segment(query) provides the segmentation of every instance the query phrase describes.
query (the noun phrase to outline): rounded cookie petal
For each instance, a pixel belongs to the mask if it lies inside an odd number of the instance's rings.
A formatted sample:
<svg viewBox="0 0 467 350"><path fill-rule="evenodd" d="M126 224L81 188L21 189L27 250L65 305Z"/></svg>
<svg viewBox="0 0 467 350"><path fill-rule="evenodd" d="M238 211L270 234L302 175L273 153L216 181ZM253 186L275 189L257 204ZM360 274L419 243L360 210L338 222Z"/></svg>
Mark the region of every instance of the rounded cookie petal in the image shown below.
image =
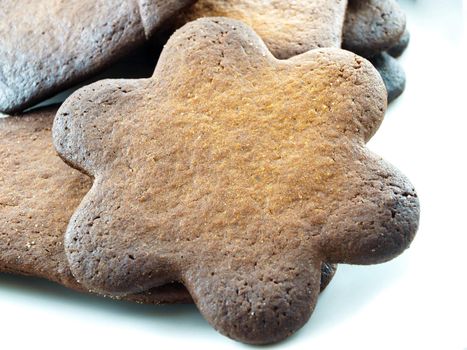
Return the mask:
<svg viewBox="0 0 467 350"><path fill-rule="evenodd" d="M308 252L303 251L301 245L290 247L277 246L278 256L261 256L261 252L244 250L236 257L234 252L229 252L222 256L210 254L184 273L184 282L203 316L222 334L249 344L265 344L282 340L297 331L308 319L314 308L319 291L320 263ZM268 247L257 247L266 251L270 251ZM269 259L274 259L273 265ZM224 250L219 248L220 253Z"/></svg>
<svg viewBox="0 0 467 350"><path fill-rule="evenodd" d="M396 169L368 151L363 151L359 157L358 166L347 173L348 188L346 196L331 214L321 232L321 241L322 251L328 261L336 263L363 264L371 264L384 262L397 256L407 249L412 241L418 228L419 218L419 201L413 185Z"/></svg>

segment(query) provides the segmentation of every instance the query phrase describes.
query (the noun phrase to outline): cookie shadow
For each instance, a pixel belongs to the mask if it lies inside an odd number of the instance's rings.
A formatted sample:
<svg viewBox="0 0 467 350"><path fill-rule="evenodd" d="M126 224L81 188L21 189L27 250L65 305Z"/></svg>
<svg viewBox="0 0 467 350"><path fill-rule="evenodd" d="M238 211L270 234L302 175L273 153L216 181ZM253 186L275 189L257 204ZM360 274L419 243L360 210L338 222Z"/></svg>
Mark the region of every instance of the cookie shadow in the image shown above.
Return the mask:
<svg viewBox="0 0 467 350"><path fill-rule="evenodd" d="M201 315L195 305L190 304L158 305L140 304L132 302L110 299L95 295L82 293L71 290L49 281L37 278L0 273L0 294L2 298L18 298L32 304L47 305L52 309L59 309L63 312L69 313L71 318L78 312L85 315L103 319L111 319L115 322L119 322L127 324L131 327L176 337L183 333L185 336L203 339L207 332L216 333L208 324Z"/></svg>
<svg viewBox="0 0 467 350"><path fill-rule="evenodd" d="M181 334L194 340L221 336L204 320L195 305L187 304L165 305L147 305L124 301L110 299L95 295L76 292L54 283L37 278L0 273L0 294L18 295L36 303L48 303L53 307L68 311L72 317L76 310L95 317L106 319L110 317L114 320L126 323L130 327L175 337ZM276 344L264 346L252 346L236 343L241 348L275 348L287 345L299 338L312 336L330 330L340 323L349 319L386 288L390 286L404 275L408 260L403 256L386 264L367 266L358 266L340 265L335 276L325 291L321 294L316 308L310 320L299 332L287 339Z"/></svg>
<svg viewBox="0 0 467 350"><path fill-rule="evenodd" d="M321 295L314 313L310 320L302 331L315 333L332 328L352 317L362 309L387 288L391 286L406 274L408 263L407 256L402 256L394 260L383 264L367 266L343 265L339 265L336 275L328 287Z"/></svg>

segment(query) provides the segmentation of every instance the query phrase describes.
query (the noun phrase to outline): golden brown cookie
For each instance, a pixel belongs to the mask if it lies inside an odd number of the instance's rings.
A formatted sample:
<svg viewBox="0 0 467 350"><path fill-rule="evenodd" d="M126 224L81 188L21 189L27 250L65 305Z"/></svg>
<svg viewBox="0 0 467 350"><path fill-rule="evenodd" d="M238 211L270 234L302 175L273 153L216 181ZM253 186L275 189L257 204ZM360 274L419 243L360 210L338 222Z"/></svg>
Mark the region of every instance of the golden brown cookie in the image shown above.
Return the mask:
<svg viewBox="0 0 467 350"><path fill-rule="evenodd" d="M79 82L100 71L119 58L126 55L152 37L162 24L173 15L186 6L191 4L194 0L11 0L2 0L0 4L0 112L18 112Z"/></svg>
<svg viewBox="0 0 467 350"><path fill-rule="evenodd" d="M342 42L343 47L366 57L371 57L395 45L398 41L405 29L405 15L395 0L354 0L342 1L303 0L291 2L284 1L238 0L225 1L221 0L199 0L183 11L176 19L174 27L179 27L192 20L203 17L216 16L221 16L233 18L240 20L251 26L265 42L272 53L278 58L288 58L315 48L324 47L340 47Z"/></svg>
<svg viewBox="0 0 467 350"><path fill-rule="evenodd" d="M78 90L60 108L53 126L54 146L65 161L94 178L93 185L71 219L65 237L65 249L72 273L87 289L100 293L122 296L145 291L172 281L181 281L187 288L204 317L218 330L229 337L248 343L268 343L284 339L302 326L311 315L319 291L321 262L369 264L390 260L408 247L418 227L419 205L414 188L400 172L366 149L365 145L380 125L386 108L386 92L380 76L368 61L347 51L336 49L316 49L288 60L277 60L253 31L240 21L223 18L206 18L189 23L173 35L165 47L152 78L136 80L105 80Z"/></svg>
<svg viewBox="0 0 467 350"><path fill-rule="evenodd" d="M23 274L45 278L79 291L86 291L76 282L69 269L63 246L63 236L71 215L91 186L90 178L67 166L57 155L52 145L51 129L53 120L58 107L54 106L27 113L19 117L0 118L0 154L2 158L0 165L0 272ZM169 284L138 294L125 296L125 300L155 304L166 303L187 303L193 301L182 284ZM321 283L323 290L331 280L335 270L335 266L323 263Z"/></svg>
<svg viewBox="0 0 467 350"><path fill-rule="evenodd" d="M288 2L270 2L266 4L260 0L200 0L183 11L175 20L173 27L178 27L196 18L212 16L222 16L239 19L250 25L262 38L273 54L279 58L287 58L320 47L340 47L342 40L342 47L371 59L371 61L379 63L376 67L380 72L388 91L389 103L402 93L405 87L405 75L401 66L397 62L386 57L383 52L388 49L395 54L400 54L408 44L408 34L401 36L404 32L406 23L405 15L396 1L392 0L349 0L345 14L342 6L343 2L337 3L329 0L325 5L319 1L295 1L292 7L301 15L293 16L283 9L291 7ZM340 20L345 16L344 23ZM328 28L323 30L322 25Z"/></svg>
<svg viewBox="0 0 467 350"><path fill-rule="evenodd" d="M342 28L347 4L347 0L309 0L290 1L274 0L270 1L254 0L199 0L182 12L176 21L176 27L180 27L187 22L203 17L220 16L238 19L251 26L265 42L271 52L278 58L288 58L319 47L340 47L342 39Z"/></svg>

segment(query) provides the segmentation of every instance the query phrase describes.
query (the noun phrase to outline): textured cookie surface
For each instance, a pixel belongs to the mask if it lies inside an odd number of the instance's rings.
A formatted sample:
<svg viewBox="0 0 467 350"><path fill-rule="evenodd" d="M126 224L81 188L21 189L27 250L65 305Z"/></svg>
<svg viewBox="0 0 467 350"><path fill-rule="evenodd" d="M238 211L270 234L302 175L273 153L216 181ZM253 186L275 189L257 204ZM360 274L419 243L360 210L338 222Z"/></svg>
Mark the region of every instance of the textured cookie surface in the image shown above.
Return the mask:
<svg viewBox="0 0 467 350"><path fill-rule="evenodd" d="M69 220L73 212L91 186L91 179L66 165L57 155L52 146L51 126L58 107L50 107L28 113L20 117L11 117L0 120L0 154L2 158L0 169L0 272L4 272L31 275L55 281L75 290L84 291L83 287L76 282L69 269L63 246L63 237ZM125 300L156 304L165 303L192 302L190 295L182 285L169 284L165 286L152 289L139 294L124 296ZM321 283L322 290L329 283L335 271L335 266L323 263Z"/></svg>
<svg viewBox="0 0 467 350"><path fill-rule="evenodd" d="M380 53L392 47L398 43L405 30L406 22L405 14L395 0L349 0L346 13L342 47L365 57L371 57Z"/></svg>
<svg viewBox="0 0 467 350"><path fill-rule="evenodd" d="M18 112L94 74L143 43L147 38L151 37L161 24L185 6L191 4L191 0L42 0L1 0L0 5L0 112Z"/></svg>
<svg viewBox="0 0 467 350"><path fill-rule="evenodd" d="M53 117L53 109L44 111L20 118L15 117L0 119L0 146L1 150L0 177L0 214L1 270L8 269L27 274L31 272L40 277L48 277L51 271L55 271L53 279L66 285L74 284L74 280L69 271L67 262L63 257L63 232L72 213L90 187L91 183L90 179L66 165L56 154L51 144L51 128Z"/></svg>
<svg viewBox="0 0 467 350"><path fill-rule="evenodd" d="M265 42L271 52L278 58L287 58L320 47L340 47L342 39L342 30L347 0L334 0L290 1L274 0L270 1L258 0L200 0L182 12L178 19L178 27L197 18L217 16L228 17L240 20L251 26Z"/></svg>
<svg viewBox="0 0 467 350"><path fill-rule="evenodd" d="M283 339L301 327L311 315L318 295L322 262L367 264L388 261L408 247L417 230L419 211L418 200L413 187L401 173L365 148L365 143L374 133L382 120L386 106L386 92L380 76L368 61L349 52L338 49L317 49L281 62L275 58L256 34L240 21L210 17L191 22L174 34L164 49L152 78L137 80L109 80L96 83L77 91L60 107L53 129L54 144L60 155L70 164L95 178L92 187L70 221L65 238L65 249L73 275L90 290L113 295L136 293L173 281L182 281L206 319L224 335L249 343L267 343Z"/></svg>
<svg viewBox="0 0 467 350"><path fill-rule="evenodd" d="M20 117L0 118L0 272L4 272L30 275L48 279L57 282L75 290L84 291L71 274L63 247L63 236L71 215L91 186L91 179L66 165L57 155L52 145L51 128L57 107L52 107L29 113ZM183 287L174 285L159 287L138 295L128 295L125 299L139 302L154 303L190 302L191 298Z"/></svg>

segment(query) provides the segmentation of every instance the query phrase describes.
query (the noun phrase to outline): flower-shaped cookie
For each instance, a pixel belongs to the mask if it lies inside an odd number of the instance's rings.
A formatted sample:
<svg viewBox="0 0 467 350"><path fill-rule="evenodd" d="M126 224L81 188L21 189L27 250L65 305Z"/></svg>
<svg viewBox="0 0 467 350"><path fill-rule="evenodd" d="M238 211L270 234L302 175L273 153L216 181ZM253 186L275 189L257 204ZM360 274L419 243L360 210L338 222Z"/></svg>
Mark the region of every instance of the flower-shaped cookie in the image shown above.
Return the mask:
<svg viewBox="0 0 467 350"><path fill-rule="evenodd" d="M275 59L252 29L237 21L219 18L204 18L186 25L172 36L164 50L152 78L139 80L109 80L96 83L77 91L60 108L53 126L54 145L64 161L94 177L93 186L71 219L65 236L65 249L72 273L87 289L120 296L139 292L173 281L182 281L207 320L224 335L249 343L267 343L283 339L301 327L311 315L319 293L321 262L367 264L388 261L408 247L417 229L419 211L418 200L412 186L402 174L365 148L365 143L378 128L386 109L386 94L381 78L369 62L349 52L336 49L314 50L285 61Z"/></svg>
<svg viewBox="0 0 467 350"><path fill-rule="evenodd" d="M0 112L18 112L91 76L150 39L163 23L195 0L34 0L2 0L0 8Z"/></svg>

